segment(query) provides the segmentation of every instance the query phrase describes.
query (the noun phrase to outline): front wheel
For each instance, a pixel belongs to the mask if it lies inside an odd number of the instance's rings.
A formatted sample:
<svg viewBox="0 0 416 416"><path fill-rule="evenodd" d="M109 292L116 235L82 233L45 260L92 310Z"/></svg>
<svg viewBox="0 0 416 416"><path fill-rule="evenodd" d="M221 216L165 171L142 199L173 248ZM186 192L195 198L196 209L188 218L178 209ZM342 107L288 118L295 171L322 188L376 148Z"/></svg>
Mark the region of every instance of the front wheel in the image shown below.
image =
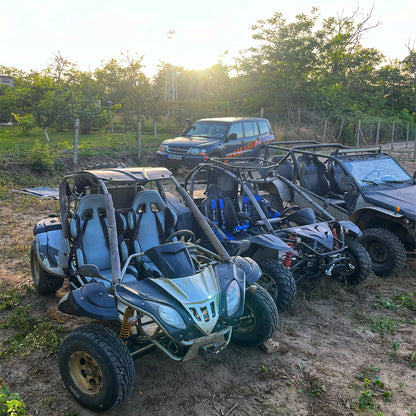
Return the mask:
<svg viewBox="0 0 416 416"><path fill-rule="evenodd" d="M63 382L69 391L81 405L96 412L104 411L121 404L131 392L134 382L135 371L132 358L127 348L120 338L111 330L99 325L88 325L77 328L66 336L61 345L58 355L59 368Z"/></svg>
<svg viewBox="0 0 416 416"><path fill-rule="evenodd" d="M381 228L370 228L365 230L364 230L362 235L358 240L369 253L372 263L372 269L376 275L381 276L379 277L389 276L399 271L404 267L406 260L406 253L405 248L398 236L389 230Z"/></svg>
<svg viewBox="0 0 416 416"><path fill-rule="evenodd" d="M276 304L278 312L282 312L289 309L296 297L297 292L296 283L290 271L275 259L266 258L258 261L258 265L261 267L262 274L257 283L261 286L271 295Z"/></svg>
<svg viewBox="0 0 416 416"><path fill-rule="evenodd" d="M231 340L234 344L247 347L251 347L261 345L271 338L278 325L278 313L276 305L274 301L267 291L258 285L254 292L249 290L246 293L244 310L238 326L233 329Z"/></svg>
<svg viewBox="0 0 416 416"><path fill-rule="evenodd" d="M346 243L347 246L343 254L345 254L348 258L346 267L351 270L346 272L338 274L337 279L340 281L348 284L353 285L357 284L363 281L367 278L371 271L371 260L368 253L363 246L359 243L355 241L351 240L347 240Z"/></svg>
<svg viewBox="0 0 416 416"><path fill-rule="evenodd" d="M34 240L31 247L30 258L31 272L34 285L38 293L45 295L53 294L62 287L64 280L65 279L56 277L50 274L43 269L39 262L36 251L36 244Z"/></svg>

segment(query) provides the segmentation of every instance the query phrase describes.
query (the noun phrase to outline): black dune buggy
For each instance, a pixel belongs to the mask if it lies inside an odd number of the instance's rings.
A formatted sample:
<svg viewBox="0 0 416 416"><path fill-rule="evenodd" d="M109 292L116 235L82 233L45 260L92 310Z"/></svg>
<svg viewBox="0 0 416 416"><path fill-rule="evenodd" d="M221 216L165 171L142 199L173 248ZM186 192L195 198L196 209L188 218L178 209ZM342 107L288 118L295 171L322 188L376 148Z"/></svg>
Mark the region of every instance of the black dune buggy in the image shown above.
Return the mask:
<svg viewBox="0 0 416 416"><path fill-rule="evenodd" d="M349 284L356 284L366 279L371 270L371 263L367 252L355 239L362 234L357 226L349 221L337 221L322 208L305 195L309 206L301 208L293 205L284 207L276 181L282 181L290 193L302 192L299 188L275 172L276 165L263 159L253 158L238 158L228 161L212 159L194 169L186 178L185 185L190 182L189 191L192 196L195 188L202 187L205 191L197 204L210 221L228 251L232 252L234 240L248 239L244 234L248 234L253 239L266 235L274 235L289 246L290 250L282 248L277 252L253 245L247 254L258 262L264 274L273 278L277 293L280 287L284 287L281 276L270 273L269 263L273 260L276 264L280 259L281 265L277 270L288 269L297 283L303 278L314 278L327 275ZM227 224L230 217L234 232ZM320 213L317 220L314 209ZM222 194L218 197L218 189L222 189ZM222 207L218 200L223 200ZM205 172L203 179L200 175Z"/></svg>
<svg viewBox="0 0 416 416"><path fill-rule="evenodd" d="M166 168L121 168L115 169L81 171L65 177L59 187L60 219L54 217L41 220L34 229L35 238L31 249L31 266L35 288L42 294L55 293L68 278L71 290L60 300L59 310L65 313L110 322L107 326L92 324L79 327L67 335L61 345L58 356L60 372L64 383L76 400L84 406L95 411L102 411L118 405L129 395L133 387L135 371L132 361L156 347L176 361L184 361L192 358L202 351L218 353L230 342L244 346L253 346L261 344L271 337L277 326L278 314L274 301L264 289L254 284L260 276L260 269L253 260L236 255L232 257L227 253L185 190ZM202 230L214 249L210 251L196 243L192 229L195 223ZM172 194L176 189L179 198Z"/></svg>
<svg viewBox="0 0 416 416"><path fill-rule="evenodd" d="M278 165L277 172L299 185L303 192L338 219L348 219L357 224L364 234L357 240L369 251L374 273L380 276L388 276L402 269L406 260L406 250L413 251L416 247L416 187L415 176L411 177L393 157L381 151L381 146L365 147L346 147L340 144L327 144L296 142L273 143L268 148L268 155ZM302 198L292 193L290 202L302 206ZM282 188L284 193L285 184L281 183L277 187ZM272 157L275 152L280 153Z"/></svg>

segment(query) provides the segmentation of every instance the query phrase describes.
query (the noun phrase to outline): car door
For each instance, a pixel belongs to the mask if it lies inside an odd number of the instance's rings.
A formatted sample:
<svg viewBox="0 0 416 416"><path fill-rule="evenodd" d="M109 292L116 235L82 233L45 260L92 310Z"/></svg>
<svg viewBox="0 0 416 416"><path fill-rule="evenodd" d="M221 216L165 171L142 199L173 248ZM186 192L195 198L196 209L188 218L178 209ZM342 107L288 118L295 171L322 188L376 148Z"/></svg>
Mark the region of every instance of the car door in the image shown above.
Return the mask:
<svg viewBox="0 0 416 416"><path fill-rule="evenodd" d="M248 157L252 157L256 156L258 150L256 147L260 142L258 124L254 121L243 121L244 137L244 144L241 149L242 155Z"/></svg>
<svg viewBox="0 0 416 416"><path fill-rule="evenodd" d="M228 134L228 138L224 145L224 152L227 158L233 158L238 157L242 155L242 150L239 150L244 146L245 140L243 128L243 122L234 122L230 127Z"/></svg>

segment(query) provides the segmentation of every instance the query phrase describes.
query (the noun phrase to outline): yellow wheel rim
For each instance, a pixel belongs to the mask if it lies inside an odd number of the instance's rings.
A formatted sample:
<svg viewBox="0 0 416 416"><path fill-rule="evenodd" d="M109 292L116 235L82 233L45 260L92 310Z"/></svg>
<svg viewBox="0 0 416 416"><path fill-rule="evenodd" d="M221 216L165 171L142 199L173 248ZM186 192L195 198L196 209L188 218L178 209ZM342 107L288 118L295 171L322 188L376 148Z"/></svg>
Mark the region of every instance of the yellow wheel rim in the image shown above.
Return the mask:
<svg viewBox="0 0 416 416"><path fill-rule="evenodd" d="M103 377L101 369L95 359L90 355L85 352L78 351L73 353L70 357L69 362L69 368L71 376L78 389L87 395L92 396L98 395L103 390Z"/></svg>

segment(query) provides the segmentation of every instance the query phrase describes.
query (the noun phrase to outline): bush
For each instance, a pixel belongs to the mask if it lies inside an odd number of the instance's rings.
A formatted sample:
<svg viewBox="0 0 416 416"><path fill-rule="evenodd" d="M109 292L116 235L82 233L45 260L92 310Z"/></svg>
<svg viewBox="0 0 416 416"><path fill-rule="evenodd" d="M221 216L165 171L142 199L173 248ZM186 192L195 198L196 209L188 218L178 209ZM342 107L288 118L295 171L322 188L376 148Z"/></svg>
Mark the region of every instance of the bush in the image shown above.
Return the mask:
<svg viewBox="0 0 416 416"><path fill-rule="evenodd" d="M36 126L36 120L33 114L28 114L23 116L19 114L12 113L12 114L19 126L22 130L24 135L29 136L31 132Z"/></svg>
<svg viewBox="0 0 416 416"><path fill-rule="evenodd" d="M31 149L29 157L30 164L33 170L43 173L48 172L52 170L55 164L56 157L50 148L47 144L42 145L37 139L33 148Z"/></svg>

